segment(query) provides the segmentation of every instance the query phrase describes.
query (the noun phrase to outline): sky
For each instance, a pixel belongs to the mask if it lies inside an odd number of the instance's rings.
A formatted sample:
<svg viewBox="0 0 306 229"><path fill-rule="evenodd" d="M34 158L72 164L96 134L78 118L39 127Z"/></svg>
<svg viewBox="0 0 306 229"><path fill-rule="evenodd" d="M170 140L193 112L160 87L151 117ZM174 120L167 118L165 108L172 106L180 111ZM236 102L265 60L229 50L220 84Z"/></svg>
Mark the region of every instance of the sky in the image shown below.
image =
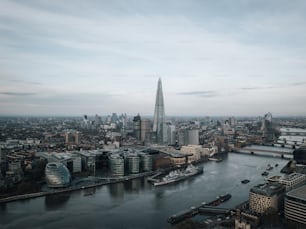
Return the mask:
<svg viewBox="0 0 306 229"><path fill-rule="evenodd" d="M227 116L262 116L270 111L273 116L286 115L306 115L306 1L284 0L171 0L123 0L119 1L81 0L0 0L0 115L103 115L115 112L128 114L153 115L158 78L162 80L163 91L166 115Z"/></svg>

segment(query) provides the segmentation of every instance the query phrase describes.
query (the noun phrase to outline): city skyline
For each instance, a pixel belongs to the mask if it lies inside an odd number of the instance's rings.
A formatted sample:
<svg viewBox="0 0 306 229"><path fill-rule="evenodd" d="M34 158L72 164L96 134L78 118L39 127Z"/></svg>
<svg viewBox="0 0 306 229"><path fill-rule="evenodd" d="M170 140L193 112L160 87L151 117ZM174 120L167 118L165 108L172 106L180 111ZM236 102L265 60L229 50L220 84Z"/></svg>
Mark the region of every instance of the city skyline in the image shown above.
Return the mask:
<svg viewBox="0 0 306 229"><path fill-rule="evenodd" d="M306 66L306 3L302 1L217 1L111 1L29 1L25 2L0 0L0 115L70 115L123 113L149 115L153 115L157 79L162 78L164 98L167 108L167 116L179 115L262 116L270 111L274 116L287 115L296 115L305 116Z"/></svg>

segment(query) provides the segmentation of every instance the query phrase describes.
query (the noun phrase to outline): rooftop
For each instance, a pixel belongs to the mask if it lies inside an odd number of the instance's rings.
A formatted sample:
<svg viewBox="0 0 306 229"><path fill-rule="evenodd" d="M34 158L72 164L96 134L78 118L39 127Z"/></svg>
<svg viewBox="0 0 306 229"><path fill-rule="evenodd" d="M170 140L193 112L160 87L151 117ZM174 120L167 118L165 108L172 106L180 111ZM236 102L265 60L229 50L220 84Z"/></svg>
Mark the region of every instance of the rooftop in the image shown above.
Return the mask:
<svg viewBox="0 0 306 229"><path fill-rule="evenodd" d="M272 183L261 184L254 186L254 187L250 189L250 193L251 192L262 195L268 196L272 196L279 193L284 192L284 188L281 184L274 182Z"/></svg>
<svg viewBox="0 0 306 229"><path fill-rule="evenodd" d="M286 194L287 196L303 200L304 201L306 201L306 185L305 185L303 186L302 186L289 192Z"/></svg>

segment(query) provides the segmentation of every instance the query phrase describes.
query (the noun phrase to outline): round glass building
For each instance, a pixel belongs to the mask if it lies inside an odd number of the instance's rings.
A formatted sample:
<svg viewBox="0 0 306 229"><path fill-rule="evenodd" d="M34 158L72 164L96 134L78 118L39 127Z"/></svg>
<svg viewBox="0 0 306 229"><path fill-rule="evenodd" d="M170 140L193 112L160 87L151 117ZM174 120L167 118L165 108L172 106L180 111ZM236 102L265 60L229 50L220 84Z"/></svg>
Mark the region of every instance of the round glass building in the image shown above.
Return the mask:
<svg viewBox="0 0 306 229"><path fill-rule="evenodd" d="M56 188L61 187L66 187L70 185L71 178L70 173L66 166L64 164L56 162L51 162L53 163L48 163L45 168L45 171L46 181L48 185L48 187Z"/></svg>

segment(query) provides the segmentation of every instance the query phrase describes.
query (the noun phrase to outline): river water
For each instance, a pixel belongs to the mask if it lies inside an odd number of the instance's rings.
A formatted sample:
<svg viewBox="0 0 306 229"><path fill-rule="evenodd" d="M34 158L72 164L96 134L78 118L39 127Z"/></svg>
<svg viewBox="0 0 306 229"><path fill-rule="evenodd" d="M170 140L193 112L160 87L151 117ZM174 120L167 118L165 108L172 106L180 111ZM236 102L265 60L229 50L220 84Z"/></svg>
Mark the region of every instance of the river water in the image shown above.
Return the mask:
<svg viewBox="0 0 306 229"><path fill-rule="evenodd" d="M280 170L288 161L277 157L264 157L252 155L234 153L230 153L224 157L222 162L211 161L204 163L204 173L179 183L160 187L154 187L143 178L127 181L120 183L99 187L94 190L83 190L57 196L40 197L38 198L8 203L0 206L0 228L8 229L23 228L88 228L111 229L116 228L125 229L141 229L172 228L165 220L171 215L188 208L198 205L202 202L209 202L218 195L226 193L232 194L232 198L228 201L222 204L223 207L232 207L248 199L249 190L252 186L264 182L264 178L260 175L265 169L268 163L275 166L276 162L279 166L270 171L270 175L278 175ZM251 181L247 184L241 184L242 179L248 179Z"/></svg>

